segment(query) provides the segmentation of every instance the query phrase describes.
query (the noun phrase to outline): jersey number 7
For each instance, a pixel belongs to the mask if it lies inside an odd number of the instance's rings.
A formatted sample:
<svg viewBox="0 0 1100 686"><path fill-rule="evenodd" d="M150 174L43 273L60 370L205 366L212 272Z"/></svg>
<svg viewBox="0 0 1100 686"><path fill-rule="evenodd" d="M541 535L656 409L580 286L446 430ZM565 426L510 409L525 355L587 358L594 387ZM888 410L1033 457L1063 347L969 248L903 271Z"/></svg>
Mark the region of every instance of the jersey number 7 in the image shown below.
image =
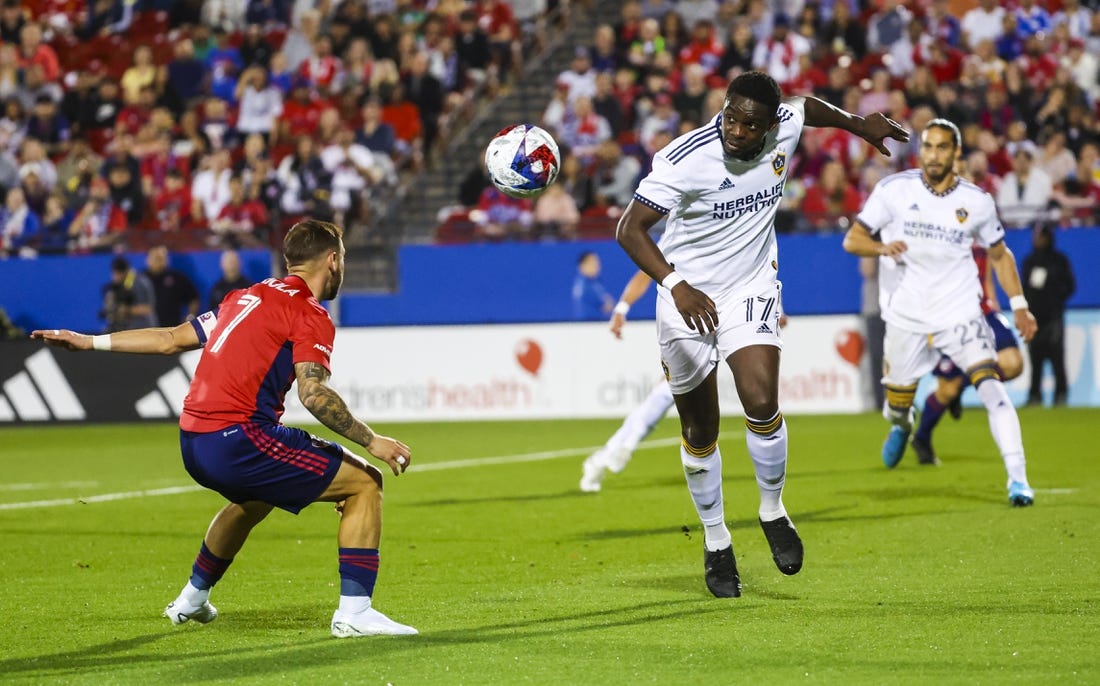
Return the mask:
<svg viewBox="0 0 1100 686"><path fill-rule="evenodd" d="M237 301L237 305L244 305L243 309L238 313L220 333L217 339L210 348L210 352L217 353L221 349L228 337L239 324L253 311L261 304L261 298L255 295L249 294L243 294Z"/></svg>

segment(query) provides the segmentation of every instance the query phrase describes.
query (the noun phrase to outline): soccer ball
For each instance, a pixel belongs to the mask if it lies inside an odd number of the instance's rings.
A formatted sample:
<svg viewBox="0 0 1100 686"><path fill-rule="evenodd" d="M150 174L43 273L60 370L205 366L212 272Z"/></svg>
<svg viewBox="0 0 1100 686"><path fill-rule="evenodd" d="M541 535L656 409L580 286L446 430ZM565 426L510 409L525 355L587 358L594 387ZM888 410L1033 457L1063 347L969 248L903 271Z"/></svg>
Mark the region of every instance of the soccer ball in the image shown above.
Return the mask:
<svg viewBox="0 0 1100 686"><path fill-rule="evenodd" d="M517 198L530 198L538 195L554 182L560 168L560 155L558 147L552 136L542 128L528 124L517 124L499 131L488 144L485 157L488 174L495 187L505 194Z"/></svg>

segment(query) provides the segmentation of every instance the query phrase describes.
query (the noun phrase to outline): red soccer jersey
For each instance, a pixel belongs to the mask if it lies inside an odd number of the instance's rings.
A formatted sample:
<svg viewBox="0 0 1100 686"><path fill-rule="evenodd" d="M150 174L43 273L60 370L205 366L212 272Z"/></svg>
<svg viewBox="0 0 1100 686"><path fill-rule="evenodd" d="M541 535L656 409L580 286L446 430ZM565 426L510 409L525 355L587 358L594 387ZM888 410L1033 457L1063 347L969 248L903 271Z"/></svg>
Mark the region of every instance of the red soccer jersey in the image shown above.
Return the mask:
<svg viewBox="0 0 1100 686"><path fill-rule="evenodd" d="M316 362L328 369L336 329L328 313L313 296L302 278L292 275L282 279L269 278L248 288L230 292L220 306L192 321L204 349L185 400L180 422L181 429L193 432L213 432L238 423L277 423L283 413L285 396L295 378L294 365L300 362Z"/></svg>

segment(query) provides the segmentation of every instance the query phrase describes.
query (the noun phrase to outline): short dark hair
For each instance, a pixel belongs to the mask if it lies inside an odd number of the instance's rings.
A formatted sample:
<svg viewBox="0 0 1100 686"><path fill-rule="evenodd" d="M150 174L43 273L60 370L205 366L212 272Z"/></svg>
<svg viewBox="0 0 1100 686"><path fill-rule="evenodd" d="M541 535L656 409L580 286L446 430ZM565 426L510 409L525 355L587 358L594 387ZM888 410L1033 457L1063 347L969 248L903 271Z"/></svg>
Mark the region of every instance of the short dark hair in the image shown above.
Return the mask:
<svg viewBox="0 0 1100 686"><path fill-rule="evenodd" d="M726 99L730 99L735 95L747 98L766 106L774 112L777 112L782 99L782 95L779 85L772 77L762 71L749 71L741 74L732 80L727 88Z"/></svg>
<svg viewBox="0 0 1100 686"><path fill-rule="evenodd" d="M294 224L288 232L284 239L284 256L288 267L307 263L331 250L336 252L340 249L343 231L341 227L333 223L312 219L305 219Z"/></svg>
<svg viewBox="0 0 1100 686"><path fill-rule="evenodd" d="M111 271L115 273L125 273L130 270L131 266L127 258L118 254L111 260L110 267Z"/></svg>
<svg viewBox="0 0 1100 686"><path fill-rule="evenodd" d="M929 121L925 127L925 131L934 128L939 128L951 133L957 150L962 148L962 137L959 128L952 122L944 118L936 118Z"/></svg>

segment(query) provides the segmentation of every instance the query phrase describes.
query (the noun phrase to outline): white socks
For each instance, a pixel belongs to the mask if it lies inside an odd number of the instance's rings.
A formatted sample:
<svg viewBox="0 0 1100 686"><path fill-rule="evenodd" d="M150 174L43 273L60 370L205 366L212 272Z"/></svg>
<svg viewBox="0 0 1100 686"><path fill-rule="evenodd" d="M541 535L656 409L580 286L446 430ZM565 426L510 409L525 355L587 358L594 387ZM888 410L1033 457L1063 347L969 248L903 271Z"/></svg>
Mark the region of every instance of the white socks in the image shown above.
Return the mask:
<svg viewBox="0 0 1100 686"><path fill-rule="evenodd" d="M364 612L371 607L371 596L350 596L340 595L338 611L342 614L356 614Z"/></svg>
<svg viewBox="0 0 1100 686"><path fill-rule="evenodd" d="M991 432L1001 454L1010 480L1027 484L1026 467L1021 431L1018 416L1002 382L996 379L988 379L981 382L976 389L979 396L986 408Z"/></svg>
<svg viewBox="0 0 1100 686"><path fill-rule="evenodd" d="M192 585L190 580L181 591L178 597L178 600L185 602L193 607L198 608L208 601L210 593L210 589L199 589Z"/></svg>
<svg viewBox="0 0 1100 686"><path fill-rule="evenodd" d="M721 455L717 445L707 456L697 457L688 452L687 448L681 445L680 454L689 491L701 522L704 526L704 541L706 549L710 551L722 550L731 545L731 537L724 521L723 496L722 492Z"/></svg>
<svg viewBox="0 0 1100 686"><path fill-rule="evenodd" d="M746 444L753 463L760 496L759 518L763 521L772 521L787 515L781 499L784 484L787 459L787 429L785 421L781 419L778 428L768 435L759 434L750 429L746 428ZM754 425L773 422L779 416L778 412L766 422L749 421Z"/></svg>
<svg viewBox="0 0 1100 686"><path fill-rule="evenodd" d="M616 432L607 442L604 449L609 453L620 449L631 454L638 445L652 430L655 424L663 418L674 403L671 390L667 383L662 381L654 387L642 403L633 409ZM621 472L625 466L625 463L608 465L613 472Z"/></svg>

